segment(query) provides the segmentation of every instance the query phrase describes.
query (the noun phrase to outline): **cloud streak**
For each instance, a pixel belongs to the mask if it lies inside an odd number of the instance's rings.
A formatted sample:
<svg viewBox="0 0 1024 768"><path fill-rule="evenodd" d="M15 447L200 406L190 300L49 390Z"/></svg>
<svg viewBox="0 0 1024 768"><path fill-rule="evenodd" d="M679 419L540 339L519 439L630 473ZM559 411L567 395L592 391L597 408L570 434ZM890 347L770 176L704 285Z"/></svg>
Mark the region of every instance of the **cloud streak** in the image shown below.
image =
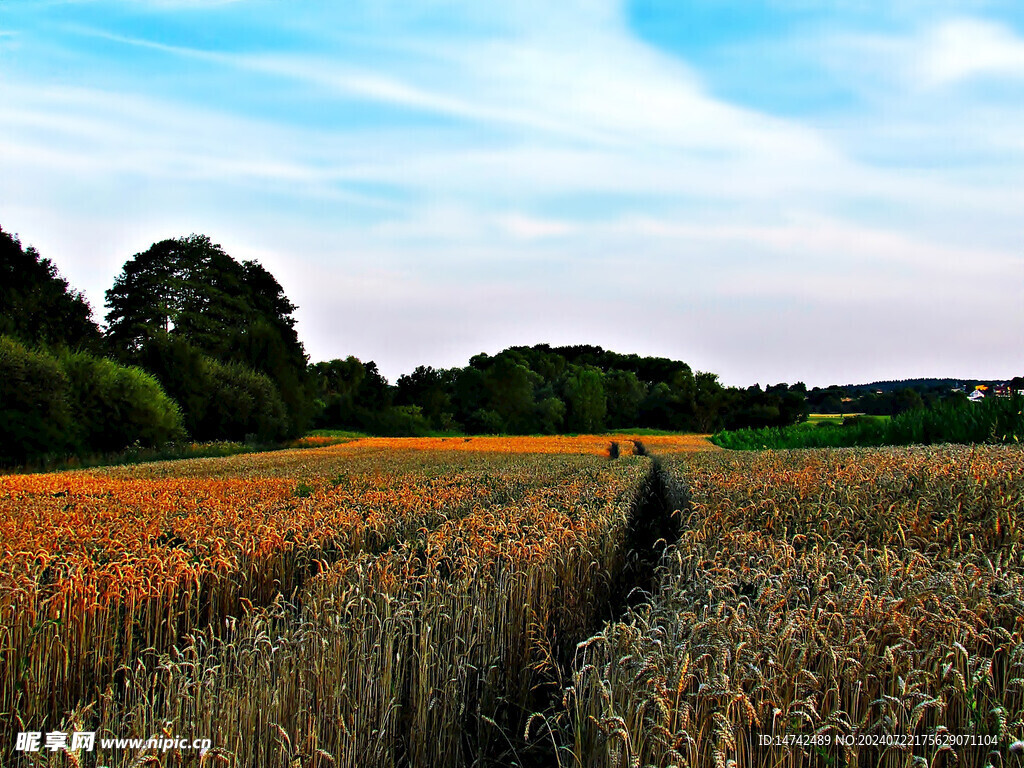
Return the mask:
<svg viewBox="0 0 1024 768"><path fill-rule="evenodd" d="M1010 327L1024 318L1014 285L1021 266L1024 142L1019 135L1022 37L995 18L903 11L916 22L902 31L845 28L839 19L813 37L796 25L786 39L786 54L854 96L842 106L796 115L723 97L685 51L660 49L637 35L617 2L578 2L554 11L539 2L500 11L468 4L376 14L360 6L282 11L240 3L187 11L206 14L211 33L202 36L165 4L124 4L95 1L67 20L44 10L0 17L26 54L0 80L0 207L11 220L0 221L50 256L99 305L121 262L156 239L203 230L240 258L259 256L300 306L300 331L314 359L355 354L377 360L392 379L419 363L454 364L507 343L590 342L630 351L678 356L738 383L788 378L820 383L841 380L858 360L865 374L946 375L955 359L970 361L979 376L1011 375L1021 363L980 349L960 327L971 316L999 315L988 334L1011 345ZM823 342L826 331L860 355L854 362L809 348ZM781 42L756 38L744 44L754 59ZM913 353L903 353L894 340L919 339ZM43 60L63 62L61 72L46 71Z"/></svg>

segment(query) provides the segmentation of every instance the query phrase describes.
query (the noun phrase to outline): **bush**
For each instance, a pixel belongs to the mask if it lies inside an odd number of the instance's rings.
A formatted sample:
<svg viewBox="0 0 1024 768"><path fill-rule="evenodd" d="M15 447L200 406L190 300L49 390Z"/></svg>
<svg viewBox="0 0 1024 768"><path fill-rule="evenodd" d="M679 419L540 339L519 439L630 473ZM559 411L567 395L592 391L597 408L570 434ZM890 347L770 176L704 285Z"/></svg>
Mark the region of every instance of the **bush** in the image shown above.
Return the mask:
<svg viewBox="0 0 1024 768"><path fill-rule="evenodd" d="M225 364L206 357L203 368L204 389L208 394L203 413L196 426L193 437L200 440L226 439L250 442L254 439L264 442L277 442L288 436L289 421L287 412L278 390L269 377L236 363Z"/></svg>
<svg viewBox="0 0 1024 768"><path fill-rule="evenodd" d="M392 436L425 436L431 433L432 429L429 421L422 413L420 406L391 406L373 414L368 421L368 427L373 434Z"/></svg>
<svg viewBox="0 0 1024 768"><path fill-rule="evenodd" d="M185 428L190 435L196 436L202 432L200 426L210 399L210 388L206 357L186 340L166 333L158 333L151 339L133 356L132 361L157 378L164 390L180 407Z"/></svg>
<svg viewBox="0 0 1024 768"><path fill-rule="evenodd" d="M21 465L32 459L66 451L71 441L71 411L68 400L69 385L67 377L56 359L44 353L31 350L9 337L0 337L0 463L7 465Z"/></svg>
<svg viewBox="0 0 1024 768"><path fill-rule="evenodd" d="M81 452L115 452L136 444L147 447L156 447L185 437L181 413L176 403L164 392L156 378L138 368L120 365L110 360L83 353L64 354L61 361L70 386L70 400L73 413L75 447Z"/></svg>
<svg viewBox="0 0 1024 768"><path fill-rule="evenodd" d="M501 416L495 410L479 409L470 415L467 426L469 431L474 434L500 434L506 432L506 426Z"/></svg>
<svg viewBox="0 0 1024 768"><path fill-rule="evenodd" d="M290 422L279 390L270 378L239 363L222 363L204 354L187 340L168 334L156 334L136 356L139 363L158 378L165 389L181 406L185 427L194 439L202 441L222 440L275 442L288 436Z"/></svg>

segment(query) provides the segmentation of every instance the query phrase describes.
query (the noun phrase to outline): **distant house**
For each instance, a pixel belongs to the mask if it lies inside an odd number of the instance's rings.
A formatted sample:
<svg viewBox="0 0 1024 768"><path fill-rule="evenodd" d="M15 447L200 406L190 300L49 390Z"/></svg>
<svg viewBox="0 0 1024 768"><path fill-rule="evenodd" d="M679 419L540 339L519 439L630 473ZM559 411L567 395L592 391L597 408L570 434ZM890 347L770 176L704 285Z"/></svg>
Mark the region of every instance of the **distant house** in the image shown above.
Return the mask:
<svg viewBox="0 0 1024 768"><path fill-rule="evenodd" d="M992 384L991 386L980 384L975 387L974 391L970 393L969 399L974 402L978 402L982 400L986 397L1011 398L1015 395L1024 395L1024 390L1014 389L1011 382L1004 382L1006 383Z"/></svg>

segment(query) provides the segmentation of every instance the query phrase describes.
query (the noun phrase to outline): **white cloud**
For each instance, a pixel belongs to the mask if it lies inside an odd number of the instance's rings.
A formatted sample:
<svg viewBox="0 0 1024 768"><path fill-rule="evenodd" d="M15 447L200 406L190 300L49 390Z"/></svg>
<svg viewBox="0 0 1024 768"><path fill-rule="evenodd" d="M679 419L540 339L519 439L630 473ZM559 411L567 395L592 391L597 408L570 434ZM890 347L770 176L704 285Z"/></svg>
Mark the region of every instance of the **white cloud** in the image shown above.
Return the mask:
<svg viewBox="0 0 1024 768"><path fill-rule="evenodd" d="M845 337L866 361L858 333L876 339L879 354L892 354L914 334L932 344L954 317L994 313L1023 320L1017 291L1024 192L1020 106L991 102L983 114L974 95L937 86L971 83L976 74L1014 74L1020 41L1002 26L959 18L899 37L835 36L804 45L804 53L868 96L857 109L831 115L782 118L716 97L693 66L634 37L615 2L581 2L570 7L523 4L488 12L489 34L458 39L377 28L357 45L316 46L317 53L210 52L99 31L112 62L126 49L165 56L160 77L210 78L246 90L246 99L204 102L181 87L164 92L144 79L97 70L87 85L56 84L41 75L0 80L0 205L13 227L83 282L95 304L125 258L161 237L205 230L240 259L258 255L300 306L300 331L315 359L350 354L377 359L392 377L418 363L452 364L505 343L593 341L628 351L679 356L737 382L810 376L822 360L796 346ZM324 109L312 126L262 95L269 86ZM949 333L952 353L971 355L970 339ZM1002 153L998 165L974 157L995 147ZM989 331L1009 343L1013 334L998 323Z"/></svg>
<svg viewBox="0 0 1024 768"><path fill-rule="evenodd" d="M975 19L957 19L943 22L930 29L919 41L914 72L929 86L942 86L981 76L1001 77L1024 81L1024 40L1003 25Z"/></svg>
<svg viewBox="0 0 1024 768"><path fill-rule="evenodd" d="M525 240L530 240L567 235L576 231L577 227L569 222L537 217L514 212L497 216L498 225L514 238Z"/></svg>

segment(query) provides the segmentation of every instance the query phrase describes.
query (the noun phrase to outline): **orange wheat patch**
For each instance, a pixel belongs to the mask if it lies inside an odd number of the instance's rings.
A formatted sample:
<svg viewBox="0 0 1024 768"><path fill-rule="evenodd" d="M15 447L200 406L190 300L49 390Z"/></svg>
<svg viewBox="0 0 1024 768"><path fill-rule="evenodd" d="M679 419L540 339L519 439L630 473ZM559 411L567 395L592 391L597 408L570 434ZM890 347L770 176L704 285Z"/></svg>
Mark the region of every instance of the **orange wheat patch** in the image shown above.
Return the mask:
<svg viewBox="0 0 1024 768"><path fill-rule="evenodd" d="M716 451L723 450L709 441L710 435L690 434L680 434L678 435L619 435L615 437L621 442L628 441L640 442L649 452L658 454L665 453L682 453Z"/></svg>
<svg viewBox="0 0 1024 768"><path fill-rule="evenodd" d="M469 451L506 453L577 454L608 455L613 442L618 444L622 454L626 455L635 453L634 445L637 441L649 450L653 448L656 452L675 453L717 450L722 450L711 443L706 435L617 435L537 436L495 437L489 436L429 438L365 438L346 443L345 448L355 450L371 448L428 450L435 451Z"/></svg>
<svg viewBox="0 0 1024 768"><path fill-rule="evenodd" d="M442 584L462 585L472 602L480 594L504 595L517 608L538 597L536 571L553 574L535 613L524 614L521 632L526 638L534 621L566 617L592 610L607 582L594 559L614 568L631 506L649 465L639 460L608 461L593 455L516 455L390 450L390 441L365 441L369 445L354 450L347 445L52 474L0 476L0 640L0 679L16 681L0 688L0 712L14 713L44 730L60 725L62 713L97 699L125 665L185 644L197 629L215 636L254 611L289 600L316 583L331 607L323 615L334 621L339 609L338 595L363 598L385 591L389 600L427 601ZM530 669L528 642L518 640L504 658L508 669ZM517 454L516 440L483 440ZM553 577L571 579L564 596ZM592 451L606 447L606 440L594 437ZM422 711L434 711L436 705L425 700ZM440 764L432 756L418 764ZM495 634L485 626L482 638Z"/></svg>
<svg viewBox="0 0 1024 768"><path fill-rule="evenodd" d="M349 447L355 450L369 448L406 449L437 451L464 451L518 454L522 453L607 455L612 440L606 437L586 435L569 437L565 436L470 437L420 438L365 438L350 443Z"/></svg>

